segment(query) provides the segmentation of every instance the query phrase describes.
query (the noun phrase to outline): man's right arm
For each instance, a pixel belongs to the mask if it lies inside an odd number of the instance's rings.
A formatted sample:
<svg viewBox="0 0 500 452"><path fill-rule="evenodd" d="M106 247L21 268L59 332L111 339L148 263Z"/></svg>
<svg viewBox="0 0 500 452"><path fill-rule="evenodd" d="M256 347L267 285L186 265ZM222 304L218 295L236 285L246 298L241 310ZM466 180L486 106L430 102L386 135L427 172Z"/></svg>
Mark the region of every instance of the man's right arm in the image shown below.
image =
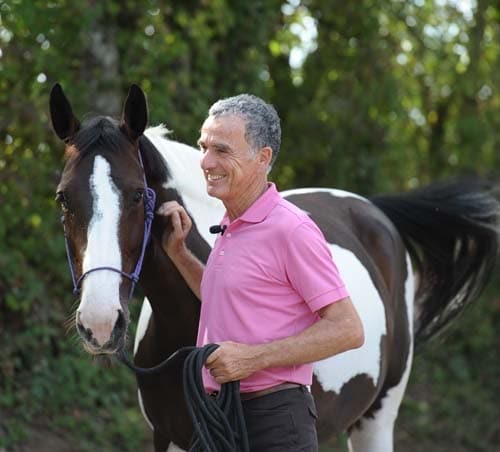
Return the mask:
<svg viewBox="0 0 500 452"><path fill-rule="evenodd" d="M162 248L172 261L194 294L201 300L201 282L204 269L204 265L186 246L185 240L191 228L192 224L190 217L182 206L175 201L170 201L162 204L157 211L157 213L170 218L172 226L172 231L165 230L162 239Z"/></svg>

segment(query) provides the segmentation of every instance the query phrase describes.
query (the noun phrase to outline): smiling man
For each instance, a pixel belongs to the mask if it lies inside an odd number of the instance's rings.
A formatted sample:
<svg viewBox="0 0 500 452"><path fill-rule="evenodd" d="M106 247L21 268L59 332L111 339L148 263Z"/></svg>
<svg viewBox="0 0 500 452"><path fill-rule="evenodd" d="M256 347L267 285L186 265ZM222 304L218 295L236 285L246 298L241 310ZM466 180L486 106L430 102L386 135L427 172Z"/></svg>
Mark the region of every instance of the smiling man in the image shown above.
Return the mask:
<svg viewBox="0 0 500 452"><path fill-rule="evenodd" d="M268 174L278 154L281 140L280 120L274 107L253 95L244 94L215 102L202 126L198 143L202 152L201 167L205 175L208 194L221 200L227 211L221 221L222 234L218 237L205 267L186 247L185 239L191 227L191 221L185 210L175 202L163 203L158 212L171 218L173 232L164 234L163 248L202 303L197 344L217 343L221 346L208 357L203 383L208 393L216 392L223 383L240 380L241 398L252 451L317 451L316 412L309 386L312 381L312 362L362 346L364 338L362 325L338 272L322 233L308 215L281 197L274 184L268 181Z"/></svg>

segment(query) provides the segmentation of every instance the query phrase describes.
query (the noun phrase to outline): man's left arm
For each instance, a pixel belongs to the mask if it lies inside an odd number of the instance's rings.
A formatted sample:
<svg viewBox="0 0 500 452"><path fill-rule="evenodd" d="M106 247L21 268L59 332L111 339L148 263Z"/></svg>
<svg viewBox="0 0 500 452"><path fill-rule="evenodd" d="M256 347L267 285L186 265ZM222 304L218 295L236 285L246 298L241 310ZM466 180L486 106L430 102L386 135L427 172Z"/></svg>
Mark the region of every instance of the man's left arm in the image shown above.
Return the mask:
<svg viewBox="0 0 500 452"><path fill-rule="evenodd" d="M242 379L260 370L271 367L280 367L298 365L317 361L353 349L361 347L364 342L364 333L361 321L351 299L348 297L325 306L319 310L320 319L299 334L264 344L250 345L231 342L223 342L207 359L206 366L219 384Z"/></svg>

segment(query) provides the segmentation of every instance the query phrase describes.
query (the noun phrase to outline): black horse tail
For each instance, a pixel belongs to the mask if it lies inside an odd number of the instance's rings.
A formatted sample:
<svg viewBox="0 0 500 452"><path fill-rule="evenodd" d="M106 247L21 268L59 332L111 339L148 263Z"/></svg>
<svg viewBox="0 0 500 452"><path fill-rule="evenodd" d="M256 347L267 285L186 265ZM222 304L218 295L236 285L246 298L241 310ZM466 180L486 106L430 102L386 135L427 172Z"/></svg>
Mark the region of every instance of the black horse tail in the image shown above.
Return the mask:
<svg viewBox="0 0 500 452"><path fill-rule="evenodd" d="M414 325L416 345L421 344L439 332L469 304L477 299L492 275L495 265L499 248L500 226L500 205L494 194L492 185L483 180L474 178L434 184L402 194L373 196L370 200L388 216L399 232L411 257L419 281L416 293Z"/></svg>

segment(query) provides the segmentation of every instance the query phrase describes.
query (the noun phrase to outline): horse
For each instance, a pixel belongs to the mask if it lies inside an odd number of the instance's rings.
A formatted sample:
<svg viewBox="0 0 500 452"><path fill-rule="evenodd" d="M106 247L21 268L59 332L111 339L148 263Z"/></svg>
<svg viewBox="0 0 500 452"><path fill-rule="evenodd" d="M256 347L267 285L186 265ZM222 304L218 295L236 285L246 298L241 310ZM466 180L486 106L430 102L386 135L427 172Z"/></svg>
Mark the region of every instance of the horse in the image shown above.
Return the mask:
<svg viewBox="0 0 500 452"><path fill-rule="evenodd" d="M350 452L391 452L394 426L410 373L415 347L441 332L467 305L476 300L490 278L498 254L499 205L486 183L480 180L447 181L407 192L368 198L342 190L326 188L306 188L284 191L281 195L309 214L321 229L331 249L332 255L363 323L366 343L360 348L315 363L313 382L310 388L316 401L318 435L320 444L345 431ZM216 237L209 228L220 223L225 207L216 199L208 197L199 163L201 154L197 149L169 139L165 126L147 128L148 108L145 94L136 84L130 87L120 119L94 115L80 124L61 86L55 83L50 94L50 113L53 130L65 144L65 163L55 197L62 206L66 241L74 285L81 294L74 320L85 349L92 354L114 354L126 347L130 317L128 304L136 281L145 292L134 344L134 363L144 368L153 367L182 347L195 344L200 304L160 245L164 230L171 231L170 223L153 211L165 201L175 200L185 207L194 222L187 240L188 246L201 261L206 261ZM153 433L155 451L185 450L188 446L193 431L182 394L182 359L178 359L160 375L137 375L139 405Z"/></svg>

